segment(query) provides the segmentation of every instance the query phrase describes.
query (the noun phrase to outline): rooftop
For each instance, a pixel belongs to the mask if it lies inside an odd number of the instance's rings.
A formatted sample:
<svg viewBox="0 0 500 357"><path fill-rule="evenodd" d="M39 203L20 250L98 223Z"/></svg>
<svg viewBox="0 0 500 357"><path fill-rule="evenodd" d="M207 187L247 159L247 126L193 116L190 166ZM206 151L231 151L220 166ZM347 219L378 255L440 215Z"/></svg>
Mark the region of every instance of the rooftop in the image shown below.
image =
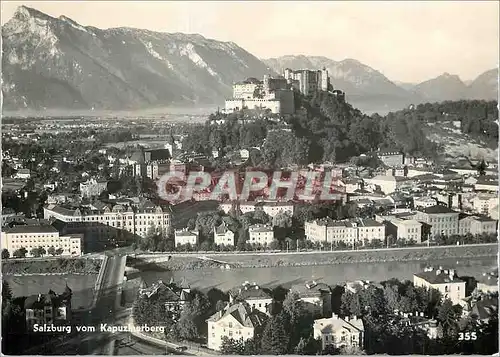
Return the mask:
<svg viewBox="0 0 500 357"><path fill-rule="evenodd" d="M328 318L319 319L314 321L314 328L319 330L323 333L333 333L340 330L347 330L351 332L357 331L361 332L364 331L364 326L362 320L355 317L351 318L346 317L345 320L341 318L332 313L332 317Z"/></svg>
<svg viewBox="0 0 500 357"><path fill-rule="evenodd" d="M42 225L17 225L10 228L5 229L5 233L13 234L28 233L57 233L58 231L53 226L45 224L40 224Z"/></svg>
<svg viewBox="0 0 500 357"><path fill-rule="evenodd" d="M442 269L442 266L437 269L432 268L427 268L422 272L415 274L414 275L423 279L431 284L459 283L465 282L457 277L454 269Z"/></svg>
<svg viewBox="0 0 500 357"><path fill-rule="evenodd" d="M424 213L431 214L440 214L457 213L457 214L459 213L445 206L441 205L435 205L430 207L425 208L422 210Z"/></svg>
<svg viewBox="0 0 500 357"><path fill-rule="evenodd" d="M263 326L268 319L267 315L263 313L257 309L252 310L248 303L244 302L239 302L234 304L227 307L221 311L217 312L208 319L207 318L207 322L215 322L225 318L230 315L239 322L242 326L251 328L255 328Z"/></svg>

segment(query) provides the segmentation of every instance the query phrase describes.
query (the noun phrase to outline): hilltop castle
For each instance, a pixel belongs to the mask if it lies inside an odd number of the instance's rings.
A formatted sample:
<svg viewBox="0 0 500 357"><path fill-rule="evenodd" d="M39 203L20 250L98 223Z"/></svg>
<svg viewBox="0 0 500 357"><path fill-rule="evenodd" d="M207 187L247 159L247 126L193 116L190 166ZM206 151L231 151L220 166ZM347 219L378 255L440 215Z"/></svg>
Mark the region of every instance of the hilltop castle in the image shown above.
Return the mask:
<svg viewBox="0 0 500 357"><path fill-rule="evenodd" d="M315 92L320 91L328 91L330 88L330 80L326 68L317 71L305 70L293 70L288 68L283 71L283 76L272 77L265 74L262 81L255 78L249 78L242 82L233 83L233 97L225 101L225 112L232 112L244 109L260 108L261 109L270 109L272 113L279 114L292 114L295 112L294 97L294 91L299 92L306 96L311 95Z"/></svg>

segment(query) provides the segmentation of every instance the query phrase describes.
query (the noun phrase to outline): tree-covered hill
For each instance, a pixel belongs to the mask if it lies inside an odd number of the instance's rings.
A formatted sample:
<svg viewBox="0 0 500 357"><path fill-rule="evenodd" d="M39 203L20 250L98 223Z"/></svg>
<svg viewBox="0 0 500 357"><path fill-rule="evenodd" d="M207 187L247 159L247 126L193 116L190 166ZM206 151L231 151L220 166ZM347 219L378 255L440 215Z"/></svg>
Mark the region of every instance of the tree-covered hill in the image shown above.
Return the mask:
<svg viewBox="0 0 500 357"><path fill-rule="evenodd" d="M211 115L205 125L192 127L184 142L184 148L188 151L192 151L211 155L214 150L219 152L220 157L237 149L258 147L261 151L255 150L251 151L251 164L255 166L272 167L285 167L294 164L300 165L327 161L336 162L345 162L354 156L375 151L379 148L392 148L400 150L409 155L421 156L434 159L440 155L440 146L426 138L425 130L428 123L441 121L461 120L463 133L470 133L498 141L498 133L494 119L498 118L495 102L474 101L445 102L438 104L422 104L414 108L391 113L384 117L375 114L371 116L366 115L346 102L342 93L320 92L310 97L296 95L296 114L281 117L265 112L256 113L252 109L229 114L216 113ZM223 124L214 125L217 120Z"/></svg>

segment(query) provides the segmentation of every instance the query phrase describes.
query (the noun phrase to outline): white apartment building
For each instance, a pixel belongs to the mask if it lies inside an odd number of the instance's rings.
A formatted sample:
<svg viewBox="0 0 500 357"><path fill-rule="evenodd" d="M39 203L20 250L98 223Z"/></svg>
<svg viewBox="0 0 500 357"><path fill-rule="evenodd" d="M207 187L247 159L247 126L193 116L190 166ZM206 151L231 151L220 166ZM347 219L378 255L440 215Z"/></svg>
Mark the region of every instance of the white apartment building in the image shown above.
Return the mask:
<svg viewBox="0 0 500 357"><path fill-rule="evenodd" d="M379 175L369 179L364 180L374 189L379 186L379 189L386 194L390 194L402 188L410 185L411 181L405 177L393 176L383 175Z"/></svg>
<svg viewBox="0 0 500 357"><path fill-rule="evenodd" d="M394 237L398 239L412 240L417 243L421 243L422 239L422 224L416 220L408 219L409 220L392 217L387 221L386 230L386 234L393 234Z"/></svg>
<svg viewBox="0 0 500 357"><path fill-rule="evenodd" d="M98 181L95 179L91 179L83 183L80 183L80 193L82 198L87 197L93 197L98 196L107 189L107 181Z"/></svg>
<svg viewBox="0 0 500 357"><path fill-rule="evenodd" d="M293 217L294 210L294 206L292 203L284 202L259 202L255 204L255 210L261 210L265 212L265 213L272 218L281 213L285 213Z"/></svg>
<svg viewBox="0 0 500 357"><path fill-rule="evenodd" d="M230 303L233 304L237 300L241 301L245 301L252 309L256 309L270 316L270 312L269 310L273 300L272 296L255 283L251 283L247 281L239 287L237 287L229 291L229 295Z"/></svg>
<svg viewBox="0 0 500 357"><path fill-rule="evenodd" d="M428 196L424 196L422 197L413 197L413 203L415 208L426 208L431 207L436 205L437 203L436 199L433 198Z"/></svg>
<svg viewBox="0 0 500 357"><path fill-rule="evenodd" d="M431 237L442 235L449 236L458 234L459 230L459 213L441 205L435 205L416 212L415 216L415 220L426 223L432 226L430 231Z"/></svg>
<svg viewBox="0 0 500 357"><path fill-rule="evenodd" d="M470 234L475 235L487 233L485 234L492 234L496 233L497 229L497 221L489 218L476 216L467 216L459 219L459 233L457 234L463 235Z"/></svg>
<svg viewBox="0 0 500 357"><path fill-rule="evenodd" d="M27 257L32 256L31 249L42 247L48 252L49 248L54 247L55 250L62 249L62 256L80 256L82 253L82 245L83 235L69 235L61 236L57 230L53 226L47 225L17 225L13 227L5 229L1 232L1 245L2 249L7 249L12 257L16 250L23 248L27 249Z"/></svg>
<svg viewBox="0 0 500 357"><path fill-rule="evenodd" d="M71 207L65 207L57 205L50 205L44 208L44 219L49 219L53 218L66 223L66 228L68 232L79 233L84 233L89 239L96 240L107 240L111 238L115 238L122 239L130 235L145 237L149 228L153 226L160 231L166 231L171 224L171 217L170 210L166 207L157 206L145 199L122 199L124 200L116 201L114 205L97 202L87 206Z"/></svg>
<svg viewBox="0 0 500 357"><path fill-rule="evenodd" d="M466 296L466 282L457 277L454 269L444 269L440 267L437 269L430 267L421 272L413 275L413 282L416 287L424 287L428 289L435 289L441 292L443 299L450 299L453 304L459 304Z"/></svg>
<svg viewBox="0 0 500 357"><path fill-rule="evenodd" d="M233 246L235 245L234 232L230 231L225 222L222 222L220 226L214 227L214 243L217 245Z"/></svg>
<svg viewBox="0 0 500 357"><path fill-rule="evenodd" d="M492 217L492 213L496 207L498 209L499 198L497 194L487 193L481 193L476 195L472 200L472 205L475 212L494 218L497 217Z"/></svg>
<svg viewBox="0 0 500 357"><path fill-rule="evenodd" d="M189 245L194 246L198 245L199 241L199 232L197 231L190 231L186 229L182 229L184 230L175 230L175 245L176 247L182 245L191 244Z"/></svg>
<svg viewBox="0 0 500 357"><path fill-rule="evenodd" d="M334 243L343 242L349 245L359 241L364 244L365 240L369 241L377 239L383 241L385 238L385 227L383 224L371 219L361 219L338 221L334 221L328 218L326 219L316 220L308 222L305 222L305 232L306 238L314 242Z"/></svg>
<svg viewBox="0 0 500 357"><path fill-rule="evenodd" d="M253 244L259 244L263 246L269 246L274 239L274 231L272 227L265 225L260 224L256 224L249 227L248 232L249 230L249 238L248 243Z"/></svg>
<svg viewBox="0 0 500 357"><path fill-rule="evenodd" d="M220 351L223 337L226 337L230 339L246 341L253 338L257 334L262 331L267 320L268 316L257 309L252 309L246 302L241 302L228 306L224 309L215 313L207 320L208 330L208 340L207 347L216 351Z"/></svg>
<svg viewBox="0 0 500 357"><path fill-rule="evenodd" d="M327 346L332 346L336 348L349 347L363 349L364 327L363 321L355 317L349 317L341 318L333 313L331 318L315 319L313 327L315 339L320 339L322 343L322 349L325 350Z"/></svg>

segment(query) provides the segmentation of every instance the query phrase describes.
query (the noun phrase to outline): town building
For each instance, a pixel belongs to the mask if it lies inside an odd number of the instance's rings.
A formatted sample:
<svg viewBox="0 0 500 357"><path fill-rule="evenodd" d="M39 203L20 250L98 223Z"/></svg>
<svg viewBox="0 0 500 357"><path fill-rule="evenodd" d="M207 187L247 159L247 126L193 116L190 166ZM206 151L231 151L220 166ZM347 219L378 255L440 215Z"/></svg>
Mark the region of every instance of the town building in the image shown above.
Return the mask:
<svg viewBox="0 0 500 357"><path fill-rule="evenodd" d="M391 218L383 222L386 228L386 234L392 236L397 239L403 239L408 241L412 240L418 244L422 242L422 224L416 220L410 219L400 219L395 217Z"/></svg>
<svg viewBox="0 0 500 357"><path fill-rule="evenodd" d="M427 196L422 196L424 197L413 197L413 202L414 208L419 209L431 207L436 205L437 204L437 200L431 197Z"/></svg>
<svg viewBox="0 0 500 357"><path fill-rule="evenodd" d="M186 229L181 229L183 230L175 230L175 246L177 247L183 245L189 244L192 246L197 246L199 242L199 232L197 231L190 231Z"/></svg>
<svg viewBox="0 0 500 357"><path fill-rule="evenodd" d="M80 183L80 193L82 198L86 198L97 197L103 192L107 190L107 181L98 181L95 179L91 179L83 183Z"/></svg>
<svg viewBox="0 0 500 357"><path fill-rule="evenodd" d="M270 315L270 310L273 300L272 296L258 285L255 282L253 283L246 281L239 287L230 290L229 293L230 303L232 304L238 301L245 301L252 309L256 309L266 314Z"/></svg>
<svg viewBox="0 0 500 357"><path fill-rule="evenodd" d="M265 212L269 216L273 218L274 217L281 213L285 213L291 216L293 216L294 211L294 207L293 203L289 202L281 202L275 201L273 202L269 201L264 202L257 202L255 205L255 210L261 210Z"/></svg>
<svg viewBox="0 0 500 357"><path fill-rule="evenodd" d="M480 276L476 279L477 283L476 290L481 293L489 294L494 293L498 293L499 278L498 273L498 269L495 269L497 270L487 273L485 272Z"/></svg>
<svg viewBox="0 0 500 357"><path fill-rule="evenodd" d="M499 188L498 177L492 176L483 176L478 178L476 184L475 182L474 187L475 191L484 192L490 192L498 194L499 190Z"/></svg>
<svg viewBox="0 0 500 357"><path fill-rule="evenodd" d="M167 284L160 280L148 287L141 288L139 291L140 298L146 298L148 299L153 298L163 302L166 310L172 319L177 319L187 303L192 299L191 289L184 281L179 284L175 283L173 277L168 284Z"/></svg>
<svg viewBox="0 0 500 357"><path fill-rule="evenodd" d="M423 209L416 212L415 219L430 225L430 236L433 237L440 235L451 236L459 233L459 213L443 205L435 205Z"/></svg>
<svg viewBox="0 0 500 357"><path fill-rule="evenodd" d="M149 200L142 198L127 198L114 200L113 203L106 203L99 201L94 202L88 205L75 206L49 205L44 208L44 219L55 219L65 223L63 226L63 231L69 233L84 233L85 241L92 242L107 242L111 240L124 241L130 238L138 237L145 237L149 229L153 227L162 232L166 231L171 224L171 215L169 207L155 205Z"/></svg>
<svg viewBox="0 0 500 357"><path fill-rule="evenodd" d="M463 235L470 234L474 235L485 234L495 234L497 231L497 226L498 224L496 220L487 217L475 216L466 216L462 215L462 217L459 217L459 230L458 234Z"/></svg>
<svg viewBox="0 0 500 357"><path fill-rule="evenodd" d="M63 293L59 295L51 290L46 294L41 294L29 296L24 300L24 308L27 330L30 333L34 331L34 327L37 323L41 328L44 324L51 325L66 325L71 319L71 307L72 291L67 285Z"/></svg>
<svg viewBox="0 0 500 357"><path fill-rule="evenodd" d="M327 284L318 282L313 280L314 281L309 281L304 284L293 285L290 289L289 293L296 293L301 301L303 302L305 308L315 316L328 316L332 313L331 298L332 294L331 289Z"/></svg>
<svg viewBox="0 0 500 357"><path fill-rule="evenodd" d="M264 246L269 246L274 239L274 232L272 227L266 225L258 224L251 225L248 230L249 236L248 243L252 244L256 244Z"/></svg>
<svg viewBox="0 0 500 357"><path fill-rule="evenodd" d="M43 247L49 255L49 249L53 247L56 252L63 256L80 256L82 253L83 234L60 235L59 231L51 225L44 224L42 225L16 225L10 228L2 229L1 236L1 245L3 249L7 249L12 257L17 249L25 248L27 251L27 256L31 256L32 249Z"/></svg>
<svg viewBox="0 0 500 357"><path fill-rule="evenodd" d="M387 166L391 167L400 166L404 165L404 154L399 151L400 150L392 149L389 149L385 150L379 150L375 153L381 161Z"/></svg>
<svg viewBox="0 0 500 357"><path fill-rule="evenodd" d="M216 245L233 246L235 245L235 241L234 238L235 234L228 228L226 223L223 221L219 226L215 227L214 228L214 242Z"/></svg>
<svg viewBox="0 0 500 357"><path fill-rule="evenodd" d="M439 335L438 323L436 320L425 317L423 312L407 313L397 311L391 318L391 325L400 327L401 329L407 326L417 327L425 332L430 339L437 339Z"/></svg>
<svg viewBox="0 0 500 357"><path fill-rule="evenodd" d="M489 193L479 193L474 196L472 203L472 207L475 212L481 214L497 219L492 214L495 208L498 210L498 202L499 198L497 194Z"/></svg>
<svg viewBox="0 0 500 357"><path fill-rule="evenodd" d="M390 194L396 191L405 187L409 187L412 181L406 177L394 176L383 175L379 175L369 179L365 179L366 183L370 185L374 190L379 188L382 192L386 194Z"/></svg>
<svg viewBox="0 0 500 357"><path fill-rule="evenodd" d="M246 341L260 335L262 332L268 319L267 315L257 309L253 309L245 302L238 302L234 304L229 305L222 310L217 312L207 320L208 330L208 340L207 347L216 351L220 351L223 337L226 337L230 339Z"/></svg>
<svg viewBox="0 0 500 357"><path fill-rule="evenodd" d="M424 287L428 289L435 289L441 292L443 299L450 299L453 304L459 304L461 300L465 298L466 294L466 282L457 277L454 269L443 269L441 266L437 269L430 267L421 272L413 275L413 282L416 287Z"/></svg>
<svg viewBox="0 0 500 357"><path fill-rule="evenodd" d="M313 329L314 331L314 338L321 340L323 351L329 346L336 348L356 348L363 349L364 333L364 325L362 320L355 317L357 316L341 318L335 314L332 314L332 316L328 318L318 319L314 321Z"/></svg>
<svg viewBox="0 0 500 357"><path fill-rule="evenodd" d="M363 290L373 286L379 286L368 280L358 280L356 281L350 281L345 283L345 290L350 292L354 294L356 294Z"/></svg>
<svg viewBox="0 0 500 357"><path fill-rule="evenodd" d="M316 242L335 244L342 242L348 245L351 245L357 242L364 244L373 240L379 240L384 241L385 237L385 227L383 224L371 219L361 219L361 218L349 220L335 221L329 218L322 219L305 222L305 231L306 239Z"/></svg>

